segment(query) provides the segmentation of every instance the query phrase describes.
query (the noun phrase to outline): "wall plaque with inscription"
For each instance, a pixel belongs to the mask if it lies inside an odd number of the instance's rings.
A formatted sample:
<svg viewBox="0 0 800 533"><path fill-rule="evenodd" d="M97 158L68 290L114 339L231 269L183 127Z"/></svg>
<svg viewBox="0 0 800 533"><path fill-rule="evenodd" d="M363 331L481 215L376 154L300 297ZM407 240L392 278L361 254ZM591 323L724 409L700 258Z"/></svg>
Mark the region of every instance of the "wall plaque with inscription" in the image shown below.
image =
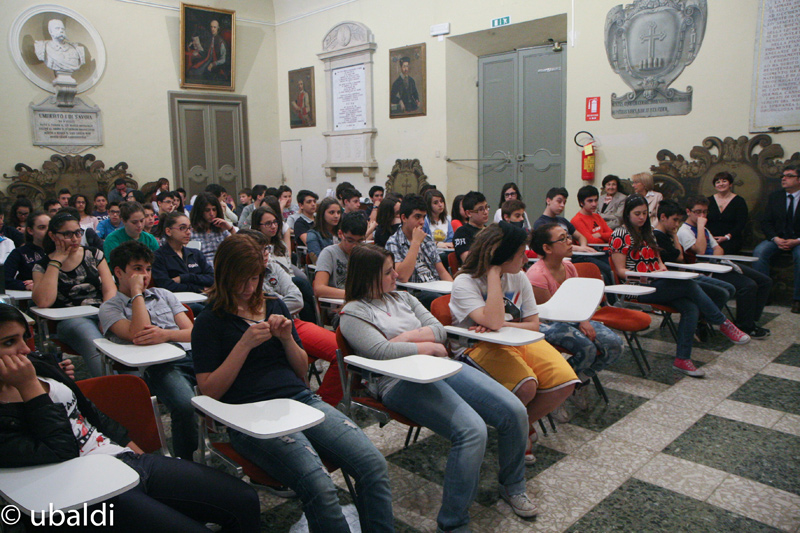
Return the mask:
<svg viewBox="0 0 800 533"><path fill-rule="evenodd" d="M340 131L367 127L365 69L363 64L350 67L336 69L332 73L333 79L334 131Z"/></svg>
<svg viewBox="0 0 800 533"><path fill-rule="evenodd" d="M55 97L50 97L37 105L31 105L31 120L34 146L47 147L61 153L68 154L79 153L91 147L103 145L102 126L99 107L88 105L79 98L75 98L75 105L70 108L58 107Z"/></svg>
<svg viewBox="0 0 800 533"><path fill-rule="evenodd" d="M761 0L757 30L751 104L750 131L755 132L786 130L800 130L800 63L797 59L800 55L800 3L794 0Z"/></svg>

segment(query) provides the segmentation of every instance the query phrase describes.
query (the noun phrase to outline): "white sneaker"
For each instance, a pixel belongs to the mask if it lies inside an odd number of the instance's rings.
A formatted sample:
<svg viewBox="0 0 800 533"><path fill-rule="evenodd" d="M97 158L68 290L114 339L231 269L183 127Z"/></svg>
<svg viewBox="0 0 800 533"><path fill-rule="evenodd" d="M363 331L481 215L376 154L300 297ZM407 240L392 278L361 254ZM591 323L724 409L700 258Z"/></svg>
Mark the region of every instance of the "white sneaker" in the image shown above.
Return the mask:
<svg viewBox="0 0 800 533"><path fill-rule="evenodd" d="M501 498L507 502L514 512L516 514L521 517L527 518L536 516L539 512L538 507L528 496L526 492L514 495L509 495L505 487L501 486L499 491Z"/></svg>
<svg viewBox="0 0 800 533"><path fill-rule="evenodd" d="M580 410L585 410L589 409L590 380L586 382L581 384L580 388L575 391L572 397L572 401L576 408Z"/></svg>
<svg viewBox="0 0 800 533"><path fill-rule="evenodd" d="M559 424L564 424L568 422L572 418L566 407L563 403L551 413L552 418Z"/></svg>

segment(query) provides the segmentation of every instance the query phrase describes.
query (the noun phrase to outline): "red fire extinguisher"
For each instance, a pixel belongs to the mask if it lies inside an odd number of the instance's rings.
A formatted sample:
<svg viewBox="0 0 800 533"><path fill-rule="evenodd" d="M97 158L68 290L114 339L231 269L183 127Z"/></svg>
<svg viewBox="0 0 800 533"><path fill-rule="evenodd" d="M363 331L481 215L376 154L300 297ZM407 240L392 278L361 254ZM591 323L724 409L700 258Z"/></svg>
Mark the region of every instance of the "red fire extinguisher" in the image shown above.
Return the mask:
<svg viewBox="0 0 800 533"><path fill-rule="evenodd" d="M594 137L588 132L582 131L575 135L575 144L582 148L581 157L581 179L587 181L593 181L595 177L595 156ZM577 139L582 132L587 135L592 139L585 144L580 144Z"/></svg>

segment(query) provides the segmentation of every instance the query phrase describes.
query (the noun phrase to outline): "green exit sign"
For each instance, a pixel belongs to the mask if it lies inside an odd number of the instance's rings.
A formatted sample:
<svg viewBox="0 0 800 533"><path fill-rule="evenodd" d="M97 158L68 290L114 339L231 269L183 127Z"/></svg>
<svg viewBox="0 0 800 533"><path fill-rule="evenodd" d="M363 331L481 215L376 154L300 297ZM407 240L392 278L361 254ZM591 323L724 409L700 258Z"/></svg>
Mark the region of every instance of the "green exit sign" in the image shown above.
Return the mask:
<svg viewBox="0 0 800 533"><path fill-rule="evenodd" d="M492 20L491 26L493 27L497 27L506 25L510 24L510 16L506 16L506 17L497 18Z"/></svg>

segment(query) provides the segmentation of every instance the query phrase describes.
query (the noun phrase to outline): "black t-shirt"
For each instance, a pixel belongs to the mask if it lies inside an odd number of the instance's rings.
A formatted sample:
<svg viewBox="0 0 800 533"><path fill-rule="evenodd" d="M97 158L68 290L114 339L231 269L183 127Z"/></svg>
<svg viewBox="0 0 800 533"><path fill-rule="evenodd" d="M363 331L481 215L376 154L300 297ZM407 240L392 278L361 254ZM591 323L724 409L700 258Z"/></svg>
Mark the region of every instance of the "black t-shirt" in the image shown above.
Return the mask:
<svg viewBox="0 0 800 533"><path fill-rule="evenodd" d="M482 228L477 227L467 223L458 228L455 232L453 237L454 249L456 255L459 259L459 263L461 262L460 258L463 253L469 251L471 245L474 240L475 236Z"/></svg>
<svg viewBox="0 0 800 533"><path fill-rule="evenodd" d="M534 230L546 224L553 223L559 224L571 236L575 233L576 229L573 224L563 217L558 216L556 217L550 217L543 214L534 222L533 226Z"/></svg>
<svg viewBox="0 0 800 533"><path fill-rule="evenodd" d="M220 398L221 402L236 404L255 402L278 398L290 398L307 389L305 383L294 371L289 363L280 340L274 337L250 351L236 378L226 393ZM195 373L210 373L217 369L224 361L250 325L250 323L235 315L228 313L217 314L209 304L197 317L192 333L192 351ZM269 298L266 302L266 318L273 314L281 314L292 320L289 312L282 300ZM292 325L292 333L296 342L301 345L296 329Z"/></svg>
<svg viewBox="0 0 800 533"><path fill-rule="evenodd" d="M681 252L676 248L675 248L673 240L671 236L659 230L655 229L654 234L662 261L669 262L677 262Z"/></svg>
<svg viewBox="0 0 800 533"><path fill-rule="evenodd" d="M297 244L301 246L305 244L300 237L305 234L311 229L312 229L314 224L312 220L311 223L301 216L296 219L293 229L294 231L294 237Z"/></svg>

